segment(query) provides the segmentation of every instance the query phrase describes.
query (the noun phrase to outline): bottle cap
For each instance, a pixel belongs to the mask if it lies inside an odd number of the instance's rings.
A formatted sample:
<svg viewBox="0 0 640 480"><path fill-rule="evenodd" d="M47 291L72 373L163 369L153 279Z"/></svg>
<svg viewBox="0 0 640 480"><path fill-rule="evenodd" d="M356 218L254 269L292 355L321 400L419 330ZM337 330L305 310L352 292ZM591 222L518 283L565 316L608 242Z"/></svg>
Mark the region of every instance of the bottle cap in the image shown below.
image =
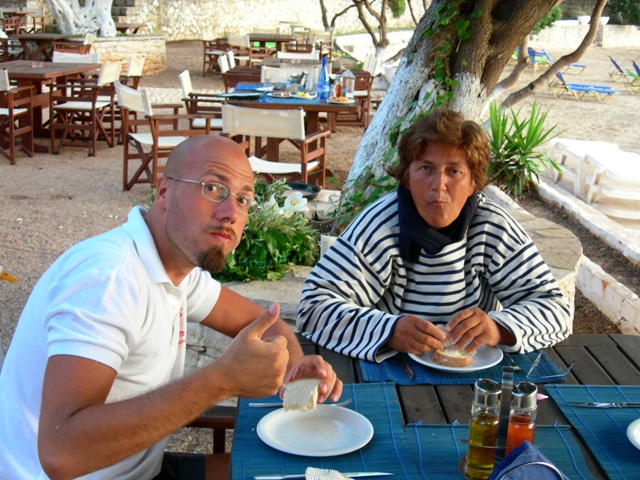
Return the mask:
<svg viewBox="0 0 640 480"><path fill-rule="evenodd" d="M475 382L474 395L474 402L477 406L494 407L498 406L500 402L499 395L501 391L501 386L498 382L488 379L483 379L481 378Z"/></svg>
<svg viewBox="0 0 640 480"><path fill-rule="evenodd" d="M512 395L512 408L518 408L529 409L536 406L537 398L537 389L536 385L530 382L519 382L514 384Z"/></svg>

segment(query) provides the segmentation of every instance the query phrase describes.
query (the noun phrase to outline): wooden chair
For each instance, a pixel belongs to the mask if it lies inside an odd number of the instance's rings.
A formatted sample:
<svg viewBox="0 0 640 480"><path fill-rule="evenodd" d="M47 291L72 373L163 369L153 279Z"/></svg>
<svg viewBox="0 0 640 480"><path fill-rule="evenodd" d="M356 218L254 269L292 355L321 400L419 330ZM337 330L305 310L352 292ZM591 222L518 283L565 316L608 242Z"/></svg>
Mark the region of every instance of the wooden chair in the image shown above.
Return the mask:
<svg viewBox="0 0 640 480"><path fill-rule="evenodd" d="M318 185L323 189L326 181L326 139L331 134L329 130L306 134L304 124L304 113L303 109L286 110L247 108L228 105L222 105L223 132L241 144L250 145L250 139L255 138L255 156L250 156L250 162L254 172L263 174L267 179L272 181L279 177L299 180L307 184L312 176ZM262 148L263 137L272 142L290 141L300 152L300 163L287 163L262 159L267 150Z"/></svg>
<svg viewBox="0 0 640 480"><path fill-rule="evenodd" d="M109 147L113 147L115 142L114 96L113 83L119 79L122 65L119 61L110 63L103 63L97 79L71 79L64 83L53 82L49 93L51 117L50 123L52 152L58 154L62 146L83 146L88 147L88 156L95 156L98 139L105 140ZM108 120L111 125L108 131L104 125ZM109 100L103 96L108 92ZM103 95L102 99L98 98Z"/></svg>
<svg viewBox="0 0 640 480"><path fill-rule="evenodd" d="M124 138L123 159L123 190L130 190L135 184L142 183L155 184L159 175L163 172L164 167L159 164L160 159L168 157L175 146L191 136L200 135L210 135L210 129L206 123L203 129L182 128L180 124L193 119L192 115L178 114L181 104L164 104L152 105L147 92L144 88L136 90L116 82L115 86L118 102L122 117L122 130ZM139 162L138 168L131 174L129 173L131 162ZM172 112L167 114L161 112Z"/></svg>
<svg viewBox="0 0 640 480"><path fill-rule="evenodd" d="M61 52L81 54L81 55L90 53L92 45L97 37L96 34L89 32L85 36L82 42L78 41L59 41L53 42L53 52Z"/></svg>
<svg viewBox="0 0 640 480"><path fill-rule="evenodd" d="M237 415L237 408L230 406L220 406L216 405L207 410L187 426L191 428L210 428L213 432L213 453L224 453L225 449L226 431L234 429L235 425L235 419Z"/></svg>
<svg viewBox="0 0 640 480"><path fill-rule="evenodd" d="M210 94L193 91L189 70L183 70L178 77L182 93L182 99L185 104L187 113L196 117L200 114L206 115L206 117L198 118L193 118L190 122L190 127L196 129L205 128L205 124L208 120L210 129L220 131L222 130L222 116L220 108L222 104L215 94Z"/></svg>
<svg viewBox="0 0 640 480"><path fill-rule="evenodd" d="M45 15L44 6L39 8L35 9L33 13L25 16L24 23L20 26L21 33L34 33L43 32L45 28Z"/></svg>
<svg viewBox="0 0 640 480"><path fill-rule="evenodd" d="M261 75L260 68L250 67L235 67L222 74L226 93L227 92L241 82L248 82L255 83L260 82Z"/></svg>
<svg viewBox="0 0 640 480"><path fill-rule="evenodd" d="M12 165L16 164L15 155L17 151L24 151L29 157L33 156L34 149L32 109L32 86L16 87L10 85L7 69L1 69L0 74L0 153L9 159Z"/></svg>
<svg viewBox="0 0 640 480"><path fill-rule="evenodd" d="M128 60L127 69L124 75L121 75L119 81L124 85L130 86L137 90L139 86L140 80L143 72L146 56L130 56Z"/></svg>
<svg viewBox="0 0 640 480"><path fill-rule="evenodd" d="M210 73L220 72L218 57L226 54L226 51L230 49L230 47L227 41L216 37L214 29L205 29L202 34L203 48L203 77L206 77Z"/></svg>
<svg viewBox="0 0 640 480"><path fill-rule="evenodd" d="M248 35L229 34L227 40L230 46L229 52L232 52L234 59L238 62L242 62L247 66L251 66L251 43ZM230 69L234 66L230 63Z"/></svg>
<svg viewBox="0 0 640 480"><path fill-rule="evenodd" d="M312 52L314 47L312 44L302 43L289 43L284 45L284 50L285 52L308 53Z"/></svg>
<svg viewBox="0 0 640 480"><path fill-rule="evenodd" d="M84 54L65 52L61 52L53 52L52 61L62 63L100 63L99 53L92 53Z"/></svg>
<svg viewBox="0 0 640 480"><path fill-rule="evenodd" d="M2 30L8 35L16 35L19 33L18 30L21 20L20 16L8 16L6 17L0 18L0 21L2 25Z"/></svg>
<svg viewBox="0 0 640 480"><path fill-rule="evenodd" d="M354 100L358 102L359 110L354 113L340 112L335 115L335 122L336 126L357 126L362 127L366 130L370 122L371 92L371 88L373 80L373 76L368 72L364 70L353 70L355 77Z"/></svg>

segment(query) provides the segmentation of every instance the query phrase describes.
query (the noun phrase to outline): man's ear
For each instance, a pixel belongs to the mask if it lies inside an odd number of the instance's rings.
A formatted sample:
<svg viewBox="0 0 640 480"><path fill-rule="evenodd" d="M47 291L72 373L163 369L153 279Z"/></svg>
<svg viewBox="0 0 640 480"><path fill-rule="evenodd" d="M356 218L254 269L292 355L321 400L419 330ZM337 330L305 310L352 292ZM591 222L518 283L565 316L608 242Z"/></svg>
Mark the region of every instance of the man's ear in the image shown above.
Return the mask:
<svg viewBox="0 0 640 480"><path fill-rule="evenodd" d="M166 204L168 193L168 184L170 181L169 179L163 176L160 176L157 182L154 203L158 203L163 205L167 205Z"/></svg>

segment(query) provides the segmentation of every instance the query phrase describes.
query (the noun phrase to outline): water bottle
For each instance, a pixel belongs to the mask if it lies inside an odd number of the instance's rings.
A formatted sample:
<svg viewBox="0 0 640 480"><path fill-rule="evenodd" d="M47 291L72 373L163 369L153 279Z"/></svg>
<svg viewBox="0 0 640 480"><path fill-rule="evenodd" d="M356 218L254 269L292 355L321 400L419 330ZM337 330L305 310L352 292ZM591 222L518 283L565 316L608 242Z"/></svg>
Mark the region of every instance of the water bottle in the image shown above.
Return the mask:
<svg viewBox="0 0 640 480"><path fill-rule="evenodd" d="M355 81L355 76L350 70L346 70L342 75L343 87L343 95L352 100L354 99Z"/></svg>
<svg viewBox="0 0 640 480"><path fill-rule="evenodd" d="M474 480L483 480L489 477L494 467L494 458L498 429L501 386L498 382L488 379L480 379L475 382L474 394L469 431L469 437L466 464L466 478Z"/></svg>
<svg viewBox="0 0 640 480"><path fill-rule="evenodd" d="M322 64L317 83L318 101L325 102L329 99L331 91L330 80L327 67L327 59L325 56L322 60Z"/></svg>
<svg viewBox="0 0 640 480"><path fill-rule="evenodd" d="M514 385L512 394L511 409L508 430L506 448L506 456L510 453L512 449L520 445L526 440L533 444L535 431L535 424L537 409L537 389L536 385L530 382L519 382Z"/></svg>

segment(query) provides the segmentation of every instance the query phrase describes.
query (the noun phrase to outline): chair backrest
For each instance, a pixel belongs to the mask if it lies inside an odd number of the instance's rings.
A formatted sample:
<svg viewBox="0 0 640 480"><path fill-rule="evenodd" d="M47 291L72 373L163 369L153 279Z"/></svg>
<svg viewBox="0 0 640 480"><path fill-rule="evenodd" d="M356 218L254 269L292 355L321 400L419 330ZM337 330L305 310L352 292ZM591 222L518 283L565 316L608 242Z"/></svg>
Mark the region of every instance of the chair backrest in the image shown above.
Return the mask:
<svg viewBox="0 0 640 480"><path fill-rule="evenodd" d="M225 73L230 70L229 65L228 57L225 55L221 55L219 56L218 56L217 60L220 70L221 73Z"/></svg>
<svg viewBox="0 0 640 480"><path fill-rule="evenodd" d="M619 73L623 74L625 73L616 60L614 60L610 55L609 57L610 61L611 61L615 68Z"/></svg>
<svg viewBox="0 0 640 480"><path fill-rule="evenodd" d="M236 66L235 56L233 51L232 50L228 50L226 53L227 58L228 62L229 69L235 68Z"/></svg>
<svg viewBox="0 0 640 480"><path fill-rule="evenodd" d="M83 43L85 45L92 45L96 39L97 37L97 35L96 34L92 32L89 32L85 34L85 35Z"/></svg>
<svg viewBox="0 0 640 480"><path fill-rule="evenodd" d="M222 105L223 133L238 134L256 137L266 137L301 140L305 140L304 117L303 109L287 110L272 110L240 107L226 104Z"/></svg>
<svg viewBox="0 0 640 480"><path fill-rule="evenodd" d="M77 54L65 52L58 52L54 51L52 61L62 63L99 63L99 53L81 54Z"/></svg>
<svg viewBox="0 0 640 480"><path fill-rule="evenodd" d="M230 45L243 48L249 48L251 44L250 43L249 35L229 34L227 40Z"/></svg>
<svg viewBox="0 0 640 480"><path fill-rule="evenodd" d="M379 67L379 62L378 58L374 55L368 55L365 60L364 62L363 69L375 76L377 75L377 71Z"/></svg>
<svg viewBox="0 0 640 480"><path fill-rule="evenodd" d="M111 84L119 80L120 75L122 67L122 63L119 61L115 62L106 62L102 64L97 82L97 86L100 87Z"/></svg>
<svg viewBox="0 0 640 480"><path fill-rule="evenodd" d="M7 91L11 89L11 87L7 70L3 68L0 72L0 91Z"/></svg>
<svg viewBox="0 0 640 480"><path fill-rule="evenodd" d="M293 73L293 69L284 67L279 68L277 67L261 66L261 83L267 83L267 79L269 83L276 83L287 82Z"/></svg>
<svg viewBox="0 0 640 480"><path fill-rule="evenodd" d="M118 81L114 83L116 91L118 103L120 106L139 113L145 113L145 109L143 103L141 90L137 90L122 84Z"/></svg>
<svg viewBox="0 0 640 480"><path fill-rule="evenodd" d="M143 72L143 69L145 61L146 56L129 56L126 74L127 77L134 77L141 76Z"/></svg>
<svg viewBox="0 0 640 480"><path fill-rule="evenodd" d="M145 114L150 117L153 116L153 110L152 105L148 91L146 88L143 88L140 90L143 107Z"/></svg>
<svg viewBox="0 0 640 480"><path fill-rule="evenodd" d="M636 74L640 76L640 66L633 60L632 59L632 63L635 70Z"/></svg>
<svg viewBox="0 0 640 480"><path fill-rule="evenodd" d="M182 92L182 98L188 98L190 93L193 91L192 83L190 78L190 74L188 70L185 70L178 75L179 82Z"/></svg>
<svg viewBox="0 0 640 480"><path fill-rule="evenodd" d="M561 72L557 72L556 75L556 76L559 80L561 84L561 85L566 86L567 84Z"/></svg>
<svg viewBox="0 0 640 480"><path fill-rule="evenodd" d="M206 28L202 30L202 40L205 41L212 41L216 39L216 34L215 29L211 28Z"/></svg>

